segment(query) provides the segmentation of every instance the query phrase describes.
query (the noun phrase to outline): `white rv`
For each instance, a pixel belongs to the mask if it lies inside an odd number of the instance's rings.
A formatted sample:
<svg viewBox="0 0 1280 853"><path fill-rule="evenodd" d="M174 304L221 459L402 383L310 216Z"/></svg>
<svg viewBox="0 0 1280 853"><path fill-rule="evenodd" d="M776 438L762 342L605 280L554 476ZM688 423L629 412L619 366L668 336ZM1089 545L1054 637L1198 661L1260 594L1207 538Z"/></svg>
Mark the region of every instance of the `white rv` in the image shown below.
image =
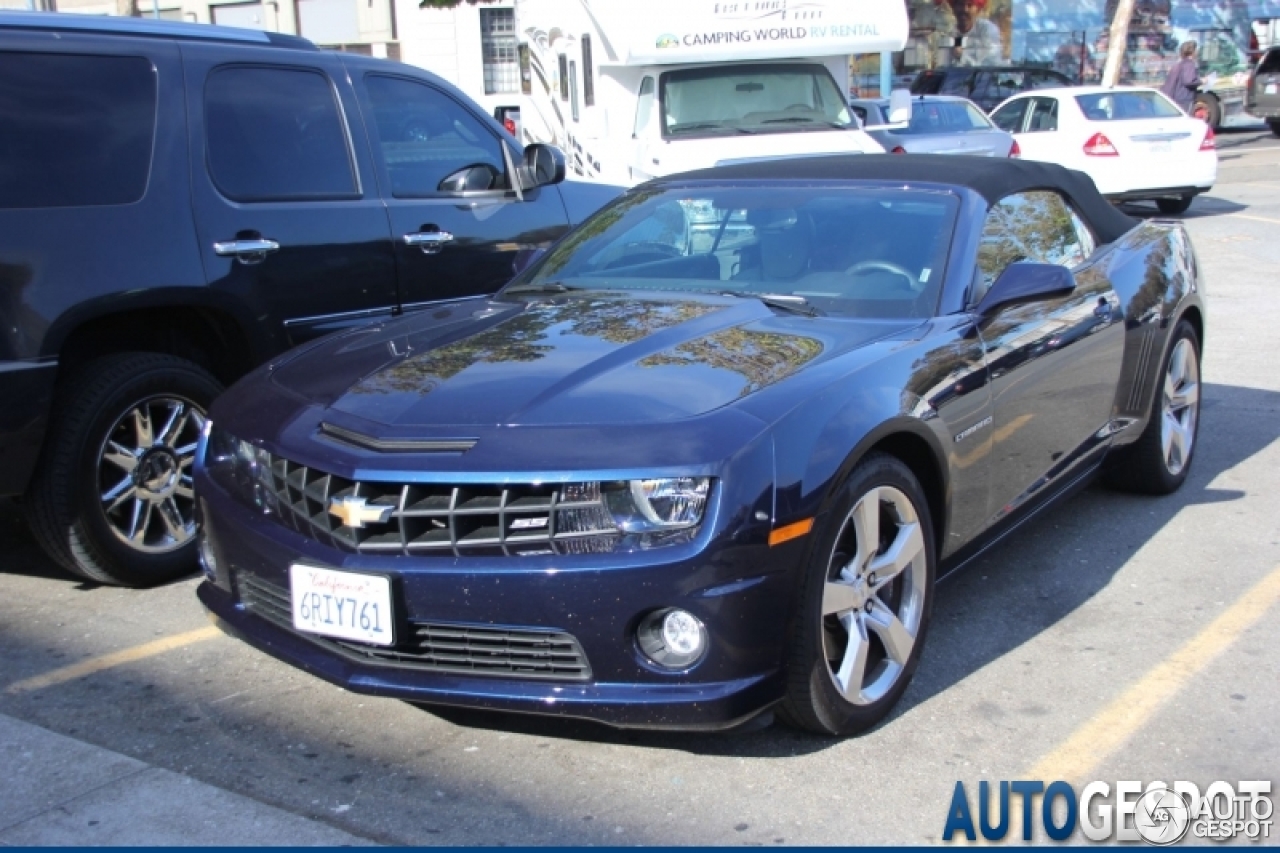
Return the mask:
<svg viewBox="0 0 1280 853"><path fill-rule="evenodd" d="M850 54L901 50L908 34L906 3L898 0L517 0L515 10L522 79L518 129L522 142L548 142L565 151L571 173L585 179L627 185L679 171L765 157L881 151L880 146L860 129L848 106Z"/></svg>

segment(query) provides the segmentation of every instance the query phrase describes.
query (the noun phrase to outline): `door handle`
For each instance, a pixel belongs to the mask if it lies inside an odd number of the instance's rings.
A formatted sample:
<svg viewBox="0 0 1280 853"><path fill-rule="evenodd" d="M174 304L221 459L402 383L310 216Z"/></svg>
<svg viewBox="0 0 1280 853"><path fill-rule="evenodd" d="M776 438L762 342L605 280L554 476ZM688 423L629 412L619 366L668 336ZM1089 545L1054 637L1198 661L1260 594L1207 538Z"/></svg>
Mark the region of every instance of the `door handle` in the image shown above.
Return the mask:
<svg viewBox="0 0 1280 853"><path fill-rule="evenodd" d="M421 231L403 235L403 239L406 245L419 248L426 254L434 254L440 252L444 245L454 240L454 235L445 231Z"/></svg>
<svg viewBox="0 0 1280 853"><path fill-rule="evenodd" d="M214 243L213 247L215 252L218 256L231 256L241 263L248 265L256 264L262 262L268 254L279 250L280 244L273 240L259 238L257 239L244 239Z"/></svg>

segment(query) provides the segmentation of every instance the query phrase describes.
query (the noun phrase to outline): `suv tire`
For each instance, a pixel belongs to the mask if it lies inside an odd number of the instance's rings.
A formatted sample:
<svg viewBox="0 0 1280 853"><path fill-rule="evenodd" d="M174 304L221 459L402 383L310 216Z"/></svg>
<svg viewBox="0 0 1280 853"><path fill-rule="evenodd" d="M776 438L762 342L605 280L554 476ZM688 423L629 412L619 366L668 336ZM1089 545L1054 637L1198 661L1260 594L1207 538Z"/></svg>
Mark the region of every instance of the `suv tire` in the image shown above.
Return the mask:
<svg viewBox="0 0 1280 853"><path fill-rule="evenodd" d="M134 587L152 586L192 572L196 569L195 502L189 483L196 442L209 406L222 388L216 379L194 363L174 356L152 353L124 353L93 360L74 373L58 395L41 459L25 502L30 527L42 547L62 567L93 582Z"/></svg>

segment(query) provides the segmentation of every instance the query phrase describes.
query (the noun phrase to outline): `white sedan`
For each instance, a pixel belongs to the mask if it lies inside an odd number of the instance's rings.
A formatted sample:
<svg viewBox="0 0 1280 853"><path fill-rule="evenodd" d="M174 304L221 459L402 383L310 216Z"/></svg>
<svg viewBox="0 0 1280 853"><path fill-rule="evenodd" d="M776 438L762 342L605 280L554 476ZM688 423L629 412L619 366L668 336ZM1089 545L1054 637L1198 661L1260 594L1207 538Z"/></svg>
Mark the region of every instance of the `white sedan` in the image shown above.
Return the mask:
<svg viewBox="0 0 1280 853"><path fill-rule="evenodd" d="M1186 211L1197 194L1210 190L1216 178L1218 162L1213 131L1205 122L1187 115L1158 90L1143 88L1095 86L1037 90L1016 95L995 108L990 117L997 126L1013 134L1023 159L1051 162L1088 173L1104 196L1114 201L1154 200L1162 213L1175 214Z"/></svg>

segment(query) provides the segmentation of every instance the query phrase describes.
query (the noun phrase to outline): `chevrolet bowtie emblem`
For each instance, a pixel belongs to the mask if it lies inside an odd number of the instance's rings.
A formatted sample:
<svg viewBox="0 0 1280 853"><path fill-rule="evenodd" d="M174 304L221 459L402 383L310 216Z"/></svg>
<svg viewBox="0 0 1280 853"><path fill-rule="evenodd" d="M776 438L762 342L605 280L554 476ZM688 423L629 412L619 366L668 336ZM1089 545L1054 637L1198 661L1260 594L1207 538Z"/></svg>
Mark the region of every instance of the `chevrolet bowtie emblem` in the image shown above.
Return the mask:
<svg viewBox="0 0 1280 853"><path fill-rule="evenodd" d="M352 528L362 528L367 524L380 524L388 521L396 508L391 505L369 505L364 497L349 497L332 498L329 503L328 512L340 520L344 526Z"/></svg>

